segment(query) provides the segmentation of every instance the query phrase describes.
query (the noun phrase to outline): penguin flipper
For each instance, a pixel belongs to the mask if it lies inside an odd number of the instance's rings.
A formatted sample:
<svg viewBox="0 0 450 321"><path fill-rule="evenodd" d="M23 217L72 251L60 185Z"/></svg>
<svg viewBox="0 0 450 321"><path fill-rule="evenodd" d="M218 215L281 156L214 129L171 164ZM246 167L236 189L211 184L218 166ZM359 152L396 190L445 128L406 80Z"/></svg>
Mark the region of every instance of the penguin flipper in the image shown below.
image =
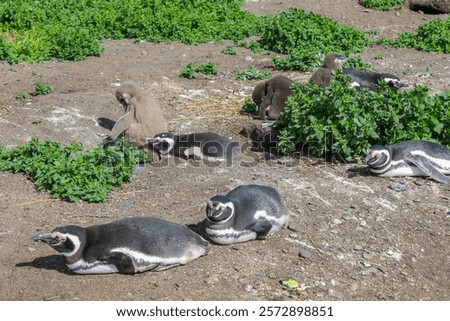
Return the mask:
<svg viewBox="0 0 450 321"><path fill-rule="evenodd" d="M111 252L109 257L108 258L108 262L114 265L115 265L118 270L119 273L126 274L132 274L136 273L134 263L131 257L123 253L119 252Z"/></svg>
<svg viewBox="0 0 450 321"><path fill-rule="evenodd" d="M412 163L420 169L427 175L434 179L435 180L444 184L449 184L450 186L450 178L445 175L437 170L429 161L426 157L419 155L415 155L409 154L405 156L405 160Z"/></svg>
<svg viewBox="0 0 450 321"><path fill-rule="evenodd" d="M162 271L176 267L182 264L178 263L175 263L173 264L164 265L162 264L158 265L150 270L157 272Z"/></svg>
<svg viewBox="0 0 450 321"><path fill-rule="evenodd" d="M130 126L134 118L134 116L131 110L130 111L117 120L109 135L109 136L111 140L116 140L122 132L126 131Z"/></svg>
<svg viewBox="0 0 450 321"><path fill-rule="evenodd" d="M256 233L256 238L257 240L261 240L266 239L269 233L272 228L272 224L270 221L266 220L258 220L250 229Z"/></svg>

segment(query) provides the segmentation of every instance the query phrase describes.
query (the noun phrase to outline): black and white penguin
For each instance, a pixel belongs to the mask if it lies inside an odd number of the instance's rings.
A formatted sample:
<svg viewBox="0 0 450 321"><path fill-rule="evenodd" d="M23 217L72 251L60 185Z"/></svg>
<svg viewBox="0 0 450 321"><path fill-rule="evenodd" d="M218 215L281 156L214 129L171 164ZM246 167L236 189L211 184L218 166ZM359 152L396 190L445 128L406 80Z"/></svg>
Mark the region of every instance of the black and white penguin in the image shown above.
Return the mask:
<svg viewBox="0 0 450 321"><path fill-rule="evenodd" d="M442 145L427 141L419 140L409 140L386 146L379 145L375 145L369 148L367 152L367 156L365 162L371 172L379 176L428 176L441 183L450 184L450 178L444 175L450 173L450 150L446 147Z"/></svg>
<svg viewBox="0 0 450 321"><path fill-rule="evenodd" d="M93 274L116 273L132 274L147 271L160 271L185 264L207 253L211 244L186 226L150 217L134 217L123 219L103 225L96 225L85 228L78 226L72 225L55 228L50 234L41 234L33 236L33 241L46 243L66 257L66 264L71 271L78 274Z"/></svg>
<svg viewBox="0 0 450 321"><path fill-rule="evenodd" d="M207 216L206 233L211 240L219 244L229 244L258 239L264 239L269 235L273 235L288 223L290 215L284 204L278 191L272 187L261 185L241 185L225 195L217 195L213 197L208 201L206 211Z"/></svg>
<svg viewBox="0 0 450 321"><path fill-rule="evenodd" d="M255 87L252 93L252 99L258 108L259 119L262 120L268 119L273 120L277 120L286 106L287 99L292 93L291 87L294 82L290 79L284 76L275 76L265 81L258 83Z"/></svg>
<svg viewBox="0 0 450 321"><path fill-rule="evenodd" d="M231 161L233 157L237 156L241 154L241 147L239 142L213 132L201 132L186 134L175 134L168 132L157 134L154 138L148 138L147 140L160 155L164 160L172 156L176 156L185 159L193 158L196 159L205 159L219 161Z"/></svg>
<svg viewBox="0 0 450 321"><path fill-rule="evenodd" d="M379 82L383 80L391 87L398 89L404 87L408 87L409 84L400 80L399 77L389 73L382 73L372 72L355 69L347 68L343 68L343 73L351 77L351 87L359 90L368 89L372 91L375 91Z"/></svg>
<svg viewBox="0 0 450 321"><path fill-rule="evenodd" d="M409 86L409 84L400 80L399 77L389 73L381 73L365 71L351 68L343 68L342 64L348 59L334 52L325 55L323 66L317 69L313 74L310 79L323 88L328 87L333 78L333 72L337 71L341 71L351 78L351 87L360 90L367 89L375 91L380 80L383 80L390 86L397 89Z"/></svg>
<svg viewBox="0 0 450 321"><path fill-rule="evenodd" d="M333 52L325 55L323 66L318 68L312 75L310 79L323 88L328 87L330 83L333 79L333 71L342 71L342 64L346 61L345 57L338 54L338 53Z"/></svg>

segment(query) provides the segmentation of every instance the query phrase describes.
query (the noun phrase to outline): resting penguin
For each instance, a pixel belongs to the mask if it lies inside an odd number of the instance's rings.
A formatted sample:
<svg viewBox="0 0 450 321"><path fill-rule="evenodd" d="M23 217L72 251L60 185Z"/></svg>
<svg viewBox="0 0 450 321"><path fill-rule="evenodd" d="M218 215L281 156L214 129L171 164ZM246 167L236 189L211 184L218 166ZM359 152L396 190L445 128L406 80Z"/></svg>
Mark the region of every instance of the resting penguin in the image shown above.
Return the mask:
<svg viewBox="0 0 450 321"><path fill-rule="evenodd" d="M176 156L185 159L192 157L195 159L200 158L200 159L207 158L210 160L225 161L231 161L233 157L237 156L241 154L241 148L239 142L213 132L201 132L186 134L174 134L169 132L165 132L156 135L154 138L147 138L147 140L160 155L164 160L172 156Z"/></svg>
<svg viewBox="0 0 450 321"><path fill-rule="evenodd" d="M43 234L35 235L32 239L37 242L45 242L66 257L66 264L71 271L80 274L89 274L118 273L131 274L147 271L160 271L185 264L207 253L210 243L185 226L151 217L133 217L123 219L103 225L96 225L85 228L78 226L72 225L55 228L50 234Z"/></svg>
<svg viewBox="0 0 450 321"><path fill-rule="evenodd" d="M351 77L351 87L360 90L365 89L365 88L370 90L375 91L377 87L379 81L383 80L391 87L397 89L410 86L407 83L403 82L396 76L392 74L386 73L382 73L372 72L348 68L344 68L342 72Z"/></svg>
<svg viewBox="0 0 450 321"><path fill-rule="evenodd" d="M283 202L278 191L269 186L259 185L241 185L225 195L217 195L213 197L208 201L206 211L207 216L206 233L210 239L219 244L229 244L258 239L264 239L269 235L273 235L288 223L290 215Z"/></svg>
<svg viewBox="0 0 450 321"><path fill-rule="evenodd" d="M252 93L252 99L258 108L259 119L262 120L268 119L275 120L279 118L286 105L287 98L292 94L291 87L293 81L287 77L281 76L275 76L268 80L257 84Z"/></svg>
<svg viewBox="0 0 450 321"><path fill-rule="evenodd" d="M342 71L342 63L346 61L345 57L338 54L338 53L333 52L325 55L323 66L318 68L312 75L310 79L323 88L328 87L330 83L333 79L333 71Z"/></svg>
<svg viewBox="0 0 450 321"><path fill-rule="evenodd" d="M408 141L404 141L391 145L386 146L378 145L374 145L368 149L365 161L371 172L379 176L428 176L441 183L450 184L450 178L444 174L450 174L450 150L444 146L431 142L419 140L412 140Z"/></svg>

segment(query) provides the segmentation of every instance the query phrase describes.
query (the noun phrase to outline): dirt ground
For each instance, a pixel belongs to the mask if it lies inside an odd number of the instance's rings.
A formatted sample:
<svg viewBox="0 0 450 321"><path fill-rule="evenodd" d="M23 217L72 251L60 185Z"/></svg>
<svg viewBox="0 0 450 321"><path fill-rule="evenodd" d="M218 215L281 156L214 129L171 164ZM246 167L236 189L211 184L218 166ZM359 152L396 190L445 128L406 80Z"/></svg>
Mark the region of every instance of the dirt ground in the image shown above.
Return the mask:
<svg viewBox="0 0 450 321"><path fill-rule="evenodd" d="M106 203L70 203L51 198L47 193L36 191L33 182L23 175L0 171L0 243L0 300L363 300L450 300L450 187L424 178L379 178L367 175L364 166L353 164L331 164L320 160L302 158L294 165L283 159L267 161L262 159L251 165L236 164L232 167L182 166L172 163L166 166L146 165L135 170L132 182L113 191ZM88 148L99 144L108 130L98 125L98 118L118 119L123 113L113 94L120 83L127 80L137 81L160 101L171 130L186 132L212 130L245 141L238 133L252 119L240 113L243 100L250 96L256 81L236 81L233 72L236 68L244 70L252 66L304 82L310 77L308 73L273 71L270 55L237 48L237 56L226 55L221 52L229 43L190 46L178 43L136 43L124 41L103 41L104 55L79 62L48 62L37 64L0 65L0 144L11 147L26 143L31 137L63 141L79 140ZM195 225L202 234L202 222L205 218L205 202L214 195L225 193L238 185L250 183L271 185L279 190L292 214L290 226L272 238L227 246L213 245L209 254L180 267L157 273L150 272L129 276L116 274L79 276L69 273L62 257L46 245L35 243L30 239L34 234L51 231L56 226L75 224L85 226L104 223L125 217L150 215L187 225ZM295 6L321 14L358 28L378 30L381 36L414 30L417 26L431 19L448 17L413 12L406 8L387 12L378 12L361 7L356 0L290 1L247 1L244 8L256 13L276 13ZM377 70L398 74L409 82L427 84L432 93L450 90L450 55L374 46L366 49L360 56ZM190 80L178 76L187 63L205 63L210 60L216 62L220 76L205 76ZM18 101L15 97L20 90L31 94L35 79L55 87L51 94ZM280 282L291 277L300 283L297 289L285 289ZM399 192L388 187L395 182L406 184L407 190ZM385 59L374 59L381 53Z"/></svg>

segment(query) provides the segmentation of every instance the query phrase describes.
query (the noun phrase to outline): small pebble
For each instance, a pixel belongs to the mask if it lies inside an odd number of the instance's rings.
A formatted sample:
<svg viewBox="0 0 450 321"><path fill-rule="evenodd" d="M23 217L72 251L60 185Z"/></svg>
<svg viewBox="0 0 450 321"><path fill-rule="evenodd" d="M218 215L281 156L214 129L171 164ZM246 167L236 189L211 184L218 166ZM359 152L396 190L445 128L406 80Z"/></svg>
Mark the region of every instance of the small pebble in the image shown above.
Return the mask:
<svg viewBox="0 0 450 321"><path fill-rule="evenodd" d="M127 209L131 208L132 206L131 204L127 203L121 203L117 205L118 208L126 210Z"/></svg>
<svg viewBox="0 0 450 321"><path fill-rule="evenodd" d="M302 249L301 251L300 249L299 255L300 257L305 258L310 258L312 254L311 253L310 251L306 249Z"/></svg>
<svg viewBox="0 0 450 321"><path fill-rule="evenodd" d="M367 221L363 220L361 220L359 224L359 225L364 227L367 226Z"/></svg>
<svg viewBox="0 0 450 321"><path fill-rule="evenodd" d="M254 289L252 285L248 284L247 283L244 287L244 291L247 292L252 292Z"/></svg>
<svg viewBox="0 0 450 321"><path fill-rule="evenodd" d="M353 249L356 251L363 251L363 247L362 246L358 244L359 245L355 245Z"/></svg>
<svg viewBox="0 0 450 321"><path fill-rule="evenodd" d="M407 185L399 183L393 183L391 184L390 184L389 188L390 188L396 191L406 191L407 189Z"/></svg>

